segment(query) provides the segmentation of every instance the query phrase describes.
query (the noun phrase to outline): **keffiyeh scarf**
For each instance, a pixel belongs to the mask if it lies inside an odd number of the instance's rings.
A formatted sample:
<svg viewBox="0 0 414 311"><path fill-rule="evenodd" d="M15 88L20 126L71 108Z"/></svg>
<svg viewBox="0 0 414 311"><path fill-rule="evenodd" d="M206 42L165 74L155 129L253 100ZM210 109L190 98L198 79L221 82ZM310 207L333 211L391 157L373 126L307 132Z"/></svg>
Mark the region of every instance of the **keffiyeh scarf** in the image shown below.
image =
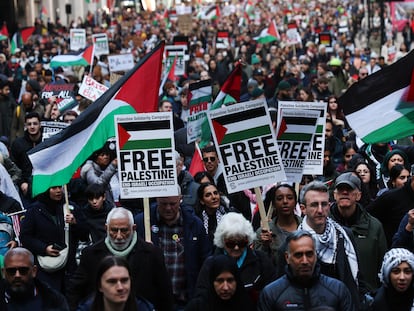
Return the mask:
<svg viewBox="0 0 414 311"><path fill-rule="evenodd" d="M325 230L322 234L318 234L308 225L307 220L306 215L298 229L307 231L312 234L316 242L316 248L318 259L327 264L335 264L336 260L338 243L338 239L341 234L344 240L344 245L345 251L351 272L354 280L358 285L358 278L357 280L358 270L358 264L356 252L352 243L350 239L344 229L337 223L328 217L327 220Z"/></svg>

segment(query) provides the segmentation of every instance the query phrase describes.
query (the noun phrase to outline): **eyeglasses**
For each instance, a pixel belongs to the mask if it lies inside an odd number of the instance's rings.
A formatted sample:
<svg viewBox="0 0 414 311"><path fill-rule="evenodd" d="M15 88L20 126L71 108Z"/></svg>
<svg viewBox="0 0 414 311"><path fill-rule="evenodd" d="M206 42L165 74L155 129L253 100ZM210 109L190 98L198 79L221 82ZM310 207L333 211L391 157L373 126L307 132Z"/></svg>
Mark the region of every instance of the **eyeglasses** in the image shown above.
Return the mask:
<svg viewBox="0 0 414 311"><path fill-rule="evenodd" d="M318 208L320 206L323 208L325 208L329 206L329 202L313 202L307 205L312 208Z"/></svg>
<svg viewBox="0 0 414 311"><path fill-rule="evenodd" d="M225 241L225 246L230 249L234 249L236 246L236 244L239 248L243 248L247 246L248 244L248 240L246 239L244 240L231 240Z"/></svg>
<svg viewBox="0 0 414 311"><path fill-rule="evenodd" d="M213 162L217 161L216 160L216 157L212 156L213 157L205 157L203 158L203 162L207 163L208 161Z"/></svg>
<svg viewBox="0 0 414 311"><path fill-rule="evenodd" d="M11 268L6 268L5 270L8 275L12 276L16 275L16 272L19 271L19 274L22 275L27 275L29 273L30 269L29 267L15 267Z"/></svg>

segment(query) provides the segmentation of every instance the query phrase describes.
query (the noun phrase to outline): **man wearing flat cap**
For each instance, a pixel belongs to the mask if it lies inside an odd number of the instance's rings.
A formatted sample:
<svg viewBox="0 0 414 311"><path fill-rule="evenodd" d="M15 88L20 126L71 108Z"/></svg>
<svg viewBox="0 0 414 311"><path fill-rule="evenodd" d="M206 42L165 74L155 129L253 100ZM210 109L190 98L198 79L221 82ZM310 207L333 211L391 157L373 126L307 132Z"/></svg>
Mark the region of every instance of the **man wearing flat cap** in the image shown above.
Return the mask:
<svg viewBox="0 0 414 311"><path fill-rule="evenodd" d="M367 286L371 290L378 288L380 284L378 277L382 262L383 257L387 249L387 245L384 231L381 223L367 212L358 201L361 197L361 179L352 172L346 172L336 178L334 194L335 202L331 207L331 218L341 225L352 230L353 235L359 257L359 266Z"/></svg>

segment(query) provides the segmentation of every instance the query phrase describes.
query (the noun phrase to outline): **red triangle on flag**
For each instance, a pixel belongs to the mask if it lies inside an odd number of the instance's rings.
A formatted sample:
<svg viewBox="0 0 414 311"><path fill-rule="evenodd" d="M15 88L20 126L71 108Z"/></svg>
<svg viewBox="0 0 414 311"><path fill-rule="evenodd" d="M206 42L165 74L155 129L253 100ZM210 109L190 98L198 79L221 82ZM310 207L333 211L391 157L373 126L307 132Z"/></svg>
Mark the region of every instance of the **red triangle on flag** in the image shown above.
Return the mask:
<svg viewBox="0 0 414 311"><path fill-rule="evenodd" d="M219 144L221 144L222 141L228 130L226 127L214 120L212 120L212 122L214 129L214 133L215 131L216 138Z"/></svg>
<svg viewBox="0 0 414 311"><path fill-rule="evenodd" d="M280 138L287 129L287 125L285 120L286 119L282 118L278 133L277 138Z"/></svg>
<svg viewBox="0 0 414 311"><path fill-rule="evenodd" d="M29 38L33 33L35 31L35 27L25 27L20 30L21 36L23 43L26 43Z"/></svg>
<svg viewBox="0 0 414 311"><path fill-rule="evenodd" d="M195 149L188 172L194 177L196 173L200 172L201 171L205 171L205 167L203 162L202 159L202 155L197 143L195 145Z"/></svg>
<svg viewBox="0 0 414 311"><path fill-rule="evenodd" d="M240 92L241 88L242 72L241 64L240 61L226 80L221 89L223 92L231 96L238 102L240 101Z"/></svg>
<svg viewBox="0 0 414 311"><path fill-rule="evenodd" d="M130 104L138 112L156 112L158 109L158 98L159 82L161 79L162 61L164 48L165 43L162 43L161 47L149 55L145 62L132 74L130 78L126 80L114 98Z"/></svg>
<svg viewBox="0 0 414 311"><path fill-rule="evenodd" d="M118 123L118 133L119 143L119 147L122 151L124 144L128 141L131 136L122 126L122 125Z"/></svg>
<svg viewBox="0 0 414 311"><path fill-rule="evenodd" d="M174 58L173 62L168 73L167 79L173 82L177 81L178 79L176 75L175 76L175 71L177 60L177 54Z"/></svg>
<svg viewBox="0 0 414 311"><path fill-rule="evenodd" d="M88 63L88 64L92 65L93 63L93 45L92 45L88 47L84 50L84 51L82 55L82 56Z"/></svg>
<svg viewBox="0 0 414 311"><path fill-rule="evenodd" d="M8 37L9 35L8 29L6 23L4 23L0 31L0 35L1 34Z"/></svg>
<svg viewBox="0 0 414 311"><path fill-rule="evenodd" d="M277 38L280 39L280 35L273 20L270 23L268 30L268 34Z"/></svg>

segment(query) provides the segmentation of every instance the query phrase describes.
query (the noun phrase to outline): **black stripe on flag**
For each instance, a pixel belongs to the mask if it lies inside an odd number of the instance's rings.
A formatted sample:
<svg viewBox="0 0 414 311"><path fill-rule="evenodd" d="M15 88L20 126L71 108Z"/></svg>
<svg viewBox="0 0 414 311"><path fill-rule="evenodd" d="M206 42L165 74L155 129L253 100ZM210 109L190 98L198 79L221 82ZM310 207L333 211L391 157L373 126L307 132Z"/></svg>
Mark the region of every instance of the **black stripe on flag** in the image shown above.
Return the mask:
<svg viewBox="0 0 414 311"><path fill-rule="evenodd" d="M247 120L252 119L266 115L266 112L264 107L261 107L250 110L248 110L237 113L232 114L219 117L214 119L214 120L223 125L234 123ZM232 107L236 105L233 105L229 107ZM239 105L241 104L236 104Z"/></svg>
<svg viewBox="0 0 414 311"><path fill-rule="evenodd" d="M316 122L316 119L311 117L288 117L284 116L283 118L287 124L291 124L306 125L315 126Z"/></svg>
<svg viewBox="0 0 414 311"><path fill-rule="evenodd" d="M198 82L192 83L189 86L189 91L195 90L204 87L211 87L212 85L212 80L210 79L206 80L202 80Z"/></svg>
<svg viewBox="0 0 414 311"><path fill-rule="evenodd" d="M155 130L170 129L170 121L168 120L158 120L156 121L136 122L127 122L125 123L121 122L121 126L127 131L138 131L151 130Z"/></svg>
<svg viewBox="0 0 414 311"><path fill-rule="evenodd" d="M411 78L414 66L414 51L411 51L408 55L402 58L395 63L384 68L353 84L339 99L339 104L346 115L350 114L362 109L396 91L408 86L411 82Z"/></svg>

